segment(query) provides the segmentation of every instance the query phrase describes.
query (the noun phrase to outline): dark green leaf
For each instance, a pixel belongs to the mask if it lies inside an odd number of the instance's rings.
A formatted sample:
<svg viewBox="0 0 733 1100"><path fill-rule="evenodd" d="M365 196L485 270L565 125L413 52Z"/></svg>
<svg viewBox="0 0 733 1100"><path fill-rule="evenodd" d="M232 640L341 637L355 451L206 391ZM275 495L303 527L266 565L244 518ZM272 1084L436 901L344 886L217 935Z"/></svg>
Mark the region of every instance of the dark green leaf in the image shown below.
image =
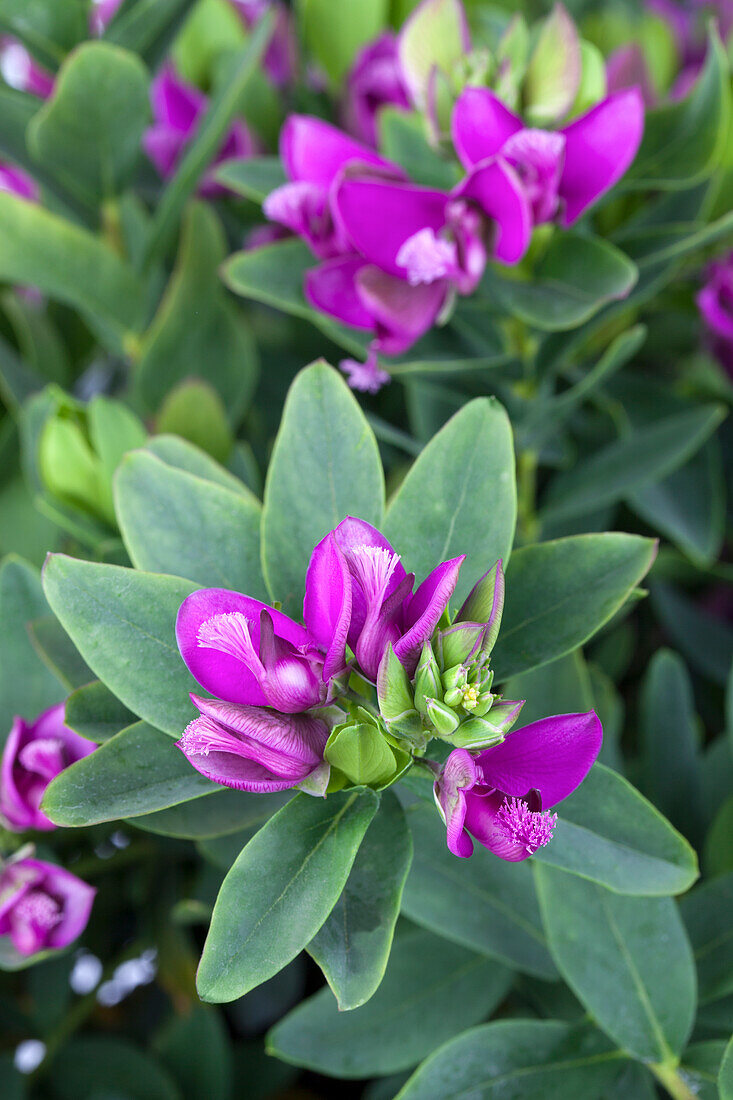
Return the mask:
<svg viewBox="0 0 733 1100"><path fill-rule="evenodd" d="M104 742L135 722L135 715L119 701L101 681L95 680L71 693L66 702L65 719L67 725L82 736L97 743Z"/></svg>
<svg viewBox="0 0 733 1100"><path fill-rule="evenodd" d="M185 1015L172 1017L155 1038L153 1046L160 1060L177 1083L183 1100L230 1100L232 1084L232 1060L229 1036L223 1019L215 1009L199 1004L192 1007Z"/></svg>
<svg viewBox="0 0 733 1100"><path fill-rule="evenodd" d="M133 1098L137 1100L181 1100L181 1094L169 1075L152 1056L122 1039L104 1036L87 1036L73 1039L62 1047L53 1062L54 1093L58 1100L79 1100L83 1097Z"/></svg>
<svg viewBox="0 0 733 1100"><path fill-rule="evenodd" d="M266 156L228 161L218 167L216 177L219 182L237 194L261 204L269 193L285 183L286 177L280 157Z"/></svg>
<svg viewBox="0 0 733 1100"><path fill-rule="evenodd" d="M382 980L388 962L403 889L412 858L412 840L402 807L392 792L386 791L382 797L379 809L362 842L344 890L329 917L308 946L308 951L320 966L337 1000L340 1012L357 1008L372 996Z"/></svg>
<svg viewBox="0 0 733 1100"><path fill-rule="evenodd" d="M697 966L700 1002L705 1003L733 993L733 924L730 919L733 908L733 871L704 883L680 900L680 908L692 945Z"/></svg>
<svg viewBox="0 0 733 1100"><path fill-rule="evenodd" d="M722 619L708 612L677 590L666 584L655 582L651 587L651 600L653 608L671 641L683 654L691 666L721 685L726 683L733 659L733 629Z"/></svg>
<svg viewBox="0 0 733 1100"><path fill-rule="evenodd" d="M292 797L292 792L269 794L251 794L231 789L223 789L164 810L130 819L130 824L157 835L174 837L182 839L199 840L225 836L245 830L253 830L265 823Z"/></svg>
<svg viewBox="0 0 733 1100"><path fill-rule="evenodd" d="M718 1079L718 1086L720 1094L720 1100L733 1100L733 1037L727 1045L720 1067Z"/></svg>
<svg viewBox="0 0 733 1100"><path fill-rule="evenodd" d="M138 0L133 4L122 8L107 26L104 36L105 40L130 50L142 57L153 71L167 55L171 44L195 4L195 0Z"/></svg>
<svg viewBox="0 0 733 1100"><path fill-rule="evenodd" d="M307 945L328 917L347 880L359 846L379 803L373 791L363 790L359 793L333 795L324 800L298 794L252 838L226 877L217 900L197 976L197 988L202 999L214 1001L235 1000L277 973Z"/></svg>
<svg viewBox="0 0 733 1100"><path fill-rule="evenodd" d="M85 663L71 640L55 617L48 615L33 621L28 627L30 638L38 655L53 673L69 690L88 683L94 679L93 673Z"/></svg>
<svg viewBox="0 0 733 1100"><path fill-rule="evenodd" d="M511 974L505 967L421 930L397 936L385 977L378 991L366 1005L347 1013L340 1013L328 989L324 989L300 1005L270 1032L267 1039L268 1051L283 1059L339 1078L359 1078L392 1073L409 1068L444 1041L487 1016L504 997L511 983Z"/></svg>

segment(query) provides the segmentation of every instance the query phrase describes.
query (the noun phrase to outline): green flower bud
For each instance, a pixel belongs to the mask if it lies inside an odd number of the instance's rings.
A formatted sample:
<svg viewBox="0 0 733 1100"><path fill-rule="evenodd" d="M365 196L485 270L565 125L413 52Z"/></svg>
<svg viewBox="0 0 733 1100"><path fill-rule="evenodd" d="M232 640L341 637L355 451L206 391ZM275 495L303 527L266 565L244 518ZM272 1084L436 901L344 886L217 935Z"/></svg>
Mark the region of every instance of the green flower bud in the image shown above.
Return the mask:
<svg viewBox="0 0 733 1100"><path fill-rule="evenodd" d="M334 728L327 742L324 754L325 760L348 780L352 785L382 787L395 777L400 769L395 751L387 741L376 723L367 715L370 721L359 721L364 713L359 707L357 717L352 717Z"/></svg>
<svg viewBox="0 0 733 1100"><path fill-rule="evenodd" d="M525 112L532 126L546 126L560 120L568 113L574 102L580 85L581 75L581 56L579 35L573 21L563 6L558 2L548 18L544 21L527 69L523 88Z"/></svg>
<svg viewBox="0 0 733 1100"><path fill-rule="evenodd" d="M482 642L480 659L484 661L489 657L499 634L503 609L505 588L504 577L501 559L475 585L457 615L456 622L482 622L486 627Z"/></svg>
<svg viewBox="0 0 733 1100"><path fill-rule="evenodd" d="M452 738L453 743L458 747L470 749L481 749L500 743L516 720L524 704L524 701L507 701L492 705L488 717L475 716L462 723Z"/></svg>
<svg viewBox="0 0 733 1100"><path fill-rule="evenodd" d="M427 713L427 699L442 699L443 692L439 668L430 642L426 641L423 647L414 680L414 703L417 709L424 717Z"/></svg>
<svg viewBox="0 0 733 1100"><path fill-rule="evenodd" d="M441 666L446 669L450 669L460 664L467 664L479 654L486 627L484 622L471 622L463 621L453 626L439 635L439 650L441 661Z"/></svg>
<svg viewBox="0 0 733 1100"><path fill-rule="evenodd" d="M442 677L442 685L445 692L452 691L457 688L461 689L466 685L468 678L467 668L463 664L459 664L448 668Z"/></svg>
<svg viewBox="0 0 733 1100"><path fill-rule="evenodd" d="M434 699L427 699L427 714L428 720L432 723L438 737L450 737L453 732L458 728L460 720L453 710L448 706Z"/></svg>
<svg viewBox="0 0 733 1100"><path fill-rule="evenodd" d="M606 90L606 70L603 55L597 47L589 42L582 40L580 44L582 69L580 83L577 94L570 113L571 117L576 117L585 113L598 103L604 97Z"/></svg>

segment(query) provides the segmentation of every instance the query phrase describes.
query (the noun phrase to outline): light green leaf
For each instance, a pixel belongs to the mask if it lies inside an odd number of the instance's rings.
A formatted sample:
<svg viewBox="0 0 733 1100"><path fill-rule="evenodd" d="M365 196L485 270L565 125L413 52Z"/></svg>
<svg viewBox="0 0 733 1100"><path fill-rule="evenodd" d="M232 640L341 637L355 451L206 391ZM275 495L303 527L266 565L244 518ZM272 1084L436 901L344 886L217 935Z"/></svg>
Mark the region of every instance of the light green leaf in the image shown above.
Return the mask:
<svg viewBox="0 0 733 1100"><path fill-rule="evenodd" d="M305 573L314 545L349 514L381 526L385 490L382 469L375 438L355 398L342 378L323 361L310 365L295 378L287 398L266 481L262 529L263 572L271 596L281 602L286 613L299 613L304 591Z"/></svg>
<svg viewBox="0 0 733 1100"><path fill-rule="evenodd" d="M267 156L226 161L216 169L216 180L236 194L261 204L269 193L288 181L280 158L273 156Z"/></svg>
<svg viewBox="0 0 733 1100"><path fill-rule="evenodd" d="M492 399L480 398L463 407L425 447L390 503L383 531L404 559L405 566L421 579L441 562L462 554L466 554L455 596L458 605L482 574L488 570L501 558L506 565L512 546L516 516L516 493L512 433L509 420L502 406Z"/></svg>
<svg viewBox="0 0 733 1100"><path fill-rule="evenodd" d="M551 951L565 979L599 1025L623 1049L643 1061L664 1062L681 1053L693 1025L696 1002L696 983L692 952L675 905L671 899L625 897L548 867L537 867L538 891Z"/></svg>
<svg viewBox="0 0 733 1100"><path fill-rule="evenodd" d="M347 19L338 0L295 0L298 18L308 49L335 84L339 83L347 73L359 49L377 37L387 24L389 12L389 0L350 0Z"/></svg>
<svg viewBox="0 0 733 1100"><path fill-rule="evenodd" d="M382 980L388 962L403 889L412 858L412 840L402 808L392 792L386 791L382 797L379 809L362 842L342 894L325 923L308 946L308 951L321 968L337 1000L340 1012L357 1008L372 997Z"/></svg>
<svg viewBox="0 0 733 1100"><path fill-rule="evenodd" d="M367 789L357 793L331 795L326 801L299 794L282 809L249 842L225 878L217 900L197 976L197 988L202 999L212 1001L234 1001L278 972L306 946L328 917L344 887L362 839L376 811L379 798Z"/></svg>

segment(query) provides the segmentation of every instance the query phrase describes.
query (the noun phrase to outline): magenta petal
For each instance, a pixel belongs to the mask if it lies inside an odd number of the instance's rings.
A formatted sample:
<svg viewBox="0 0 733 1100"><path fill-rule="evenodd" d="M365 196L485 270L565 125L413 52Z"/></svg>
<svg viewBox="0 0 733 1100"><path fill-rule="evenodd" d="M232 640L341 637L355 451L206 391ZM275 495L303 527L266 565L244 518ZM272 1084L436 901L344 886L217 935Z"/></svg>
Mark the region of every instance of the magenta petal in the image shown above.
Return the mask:
<svg viewBox="0 0 733 1100"><path fill-rule="evenodd" d="M467 170L479 162L497 155L508 138L523 128L522 120L508 109L496 95L488 89L468 87L459 97L454 108L451 125L453 141L458 158Z"/></svg>
<svg viewBox="0 0 733 1100"><path fill-rule="evenodd" d="M203 93L178 78L172 66L166 65L151 84L151 102L156 122L164 123L188 136L206 108L207 100Z"/></svg>
<svg viewBox="0 0 733 1100"><path fill-rule="evenodd" d="M520 842L511 838L499 819L499 812L506 799L500 791L493 791L489 793L479 794L469 792L466 797L465 828L485 847L498 857L511 862L523 861L532 853L528 848Z"/></svg>
<svg viewBox="0 0 733 1100"><path fill-rule="evenodd" d="M363 260L351 256L327 261L307 272L305 278L305 295L309 302L316 308L347 325L361 329L372 330L374 322L371 313L363 303L357 289L356 276L365 265Z"/></svg>
<svg viewBox="0 0 733 1100"><path fill-rule="evenodd" d="M46 946L59 949L70 944L79 937L87 925L96 893L96 889L90 886L69 871L49 864L45 886L52 894L63 901L61 922L49 933Z"/></svg>
<svg viewBox="0 0 733 1100"><path fill-rule="evenodd" d="M405 268L397 263L397 256L404 243L426 227L437 233L445 224L446 194L435 190L378 179L362 179L346 177L337 184L332 200L334 216L348 239L364 258L394 276L405 278Z"/></svg>
<svg viewBox="0 0 733 1100"><path fill-rule="evenodd" d="M143 134L142 143L145 152L163 178L169 177L173 172L187 140L183 134L165 125L156 125L151 127Z"/></svg>
<svg viewBox="0 0 733 1100"><path fill-rule="evenodd" d="M512 168L500 159L492 159L479 164L455 190L454 195L460 198L473 199L496 224L497 233L493 248L493 254L496 259L507 264L515 264L521 260L529 245L532 229L532 211L524 190L517 175Z"/></svg>
<svg viewBox="0 0 733 1100"><path fill-rule="evenodd" d="M260 614L263 609L269 610L277 635L297 646L307 646L310 640L307 631L282 613L255 599L224 589L203 589L190 594L180 607L176 624L176 637L181 654L192 675L207 691L235 703L263 706L267 701L258 681L244 662L229 654L215 649L200 646L198 638L200 628L205 621L219 615L238 612L247 617L253 645L256 650L259 644Z"/></svg>
<svg viewBox="0 0 733 1100"><path fill-rule="evenodd" d="M444 766L439 779L434 786L434 794L447 828L447 845L452 854L466 859L472 855L474 846L464 827L467 809L467 794L478 780L474 758L465 749L455 749L450 755Z"/></svg>
<svg viewBox="0 0 733 1100"><path fill-rule="evenodd" d="M356 141L323 120L310 116L293 114L288 117L280 133L280 152L288 177L294 181L307 181L328 188L336 175L347 163L354 162L382 168L394 168L390 164L366 146Z"/></svg>
<svg viewBox="0 0 733 1100"><path fill-rule="evenodd" d="M465 554L438 566L422 583L407 604L405 615L405 625L409 628L394 646L395 653L410 675L414 673L424 642L431 637L455 589L462 563L465 559Z"/></svg>
<svg viewBox="0 0 733 1100"><path fill-rule="evenodd" d="M447 280L438 280L432 283L412 286L405 280L393 277L374 265L367 265L358 272L356 282L360 296L366 307L372 314L377 335L374 349L386 355L397 355L407 350L432 327L445 302L449 287Z"/></svg>
<svg viewBox="0 0 733 1100"><path fill-rule="evenodd" d="M385 551L391 559L396 553L388 540L371 524L356 517L348 516L335 529L334 536L339 547L348 561L354 555L366 549ZM352 582L352 603L349 642L353 647L364 626L369 608L369 602L358 580ZM406 574L401 561L396 561L386 594L391 594L406 580Z"/></svg>
<svg viewBox="0 0 733 1100"><path fill-rule="evenodd" d="M40 197L40 192L35 180L20 168L6 164L0 164L0 192L5 192L16 195L29 201L38 202Z"/></svg>
<svg viewBox="0 0 733 1100"><path fill-rule="evenodd" d="M642 138L644 125L644 107L640 91L636 88L610 96L562 131L566 138L565 163L559 190L565 205L561 220L565 227L572 225L588 207L621 178L634 160Z"/></svg>
<svg viewBox="0 0 733 1100"><path fill-rule="evenodd" d="M338 546L334 533L330 532L313 550L306 576L304 607L304 620L311 636L326 653L323 671L323 680L327 681L342 671L345 664L345 649L351 614L351 578L345 558Z"/></svg>
<svg viewBox="0 0 733 1100"><path fill-rule="evenodd" d="M504 742L481 753L478 758L486 785L497 788L507 795L522 798L533 788L540 792L543 808L551 807L570 795L585 778L599 753L602 741L602 726L594 711L585 713L554 716L543 719L510 733Z"/></svg>
<svg viewBox="0 0 733 1100"><path fill-rule="evenodd" d="M630 43L615 50L608 57L606 63L607 93L611 94L634 87L638 87L644 103L647 108L655 107L656 97L650 73L643 50L638 43Z"/></svg>

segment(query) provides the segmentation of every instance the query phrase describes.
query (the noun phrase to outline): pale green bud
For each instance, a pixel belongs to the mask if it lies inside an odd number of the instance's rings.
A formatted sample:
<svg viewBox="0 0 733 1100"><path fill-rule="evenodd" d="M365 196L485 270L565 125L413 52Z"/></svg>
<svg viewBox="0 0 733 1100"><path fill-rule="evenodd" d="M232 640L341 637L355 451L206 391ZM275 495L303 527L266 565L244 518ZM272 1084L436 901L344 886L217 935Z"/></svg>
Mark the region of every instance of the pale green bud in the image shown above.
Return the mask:
<svg viewBox="0 0 733 1100"><path fill-rule="evenodd" d="M448 706L432 698L427 701L427 716L439 737L450 737L453 732L458 728L460 720L453 710Z"/></svg>

